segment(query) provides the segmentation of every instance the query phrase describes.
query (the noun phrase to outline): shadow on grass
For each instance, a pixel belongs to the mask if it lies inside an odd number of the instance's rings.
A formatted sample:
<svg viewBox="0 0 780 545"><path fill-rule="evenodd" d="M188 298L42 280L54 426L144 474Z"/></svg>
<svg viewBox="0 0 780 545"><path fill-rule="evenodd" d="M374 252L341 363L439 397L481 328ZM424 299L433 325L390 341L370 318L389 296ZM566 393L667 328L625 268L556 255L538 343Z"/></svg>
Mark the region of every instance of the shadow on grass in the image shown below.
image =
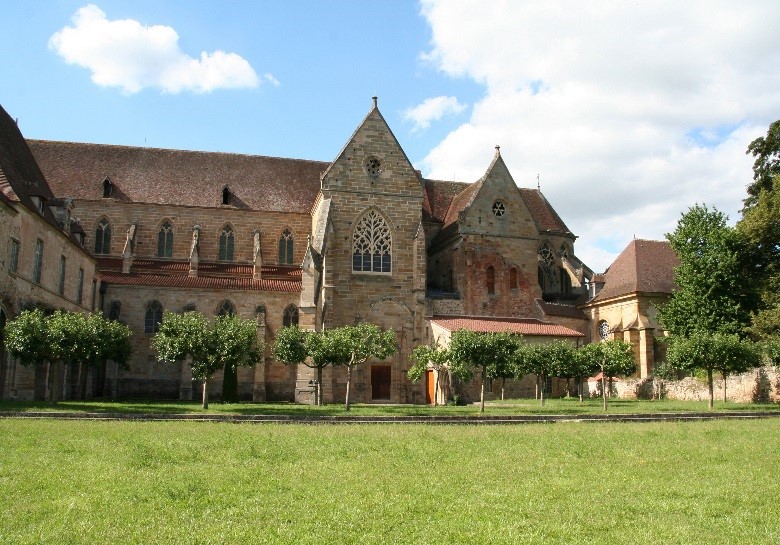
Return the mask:
<svg viewBox="0 0 780 545"><path fill-rule="evenodd" d="M345 411L343 404L328 404L320 407L286 402L270 403L248 403L226 404L211 401L208 411L204 411L199 402L123 400L119 401L101 400L62 401L55 405L47 402L29 401L0 401L0 412L74 412L140 414L201 414L302 416L479 416L479 408L476 404L461 406L450 405L435 407L424 405L398 405L354 404L351 411ZM518 415L571 415L604 414L601 399L591 398L580 403L576 398L554 398L546 401L545 406L533 399L518 399L487 402L484 414L495 416ZM659 401L610 399L607 414L629 414L707 412L706 401L679 401L663 400ZM714 412L743 412L780 411L780 403L725 403L715 403Z"/></svg>

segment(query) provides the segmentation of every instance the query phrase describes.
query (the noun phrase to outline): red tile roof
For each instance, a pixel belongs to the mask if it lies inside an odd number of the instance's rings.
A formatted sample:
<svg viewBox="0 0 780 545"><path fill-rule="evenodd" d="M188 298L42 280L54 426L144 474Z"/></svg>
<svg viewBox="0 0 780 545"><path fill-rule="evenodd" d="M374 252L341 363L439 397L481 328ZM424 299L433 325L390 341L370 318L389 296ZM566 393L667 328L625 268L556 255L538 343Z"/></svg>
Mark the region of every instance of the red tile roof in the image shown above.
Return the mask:
<svg viewBox="0 0 780 545"><path fill-rule="evenodd" d="M549 231L563 233L571 233L571 232L540 191L536 189L524 188L520 188L521 195L540 231Z"/></svg>
<svg viewBox="0 0 780 545"><path fill-rule="evenodd" d="M601 290L590 302L596 302L637 292L670 294L676 287L674 276L674 270L679 264L677 257L667 241L639 240L632 240L629 244L610 266L604 274L604 286Z"/></svg>
<svg viewBox="0 0 780 545"><path fill-rule="evenodd" d="M491 317L447 316L433 316L430 321L449 331L464 329L480 333L504 332L517 333L528 336L582 337L583 334L567 327L534 319L501 318Z"/></svg>
<svg viewBox="0 0 780 545"><path fill-rule="evenodd" d="M325 162L224 153L189 151L81 143L30 140L28 144L56 196L96 201L102 200L104 180L107 176L113 185L113 196L117 201L212 207L222 206L222 189L227 186L231 194L230 205L240 209L283 212L308 213L320 188L320 175L330 164Z"/></svg>
<svg viewBox="0 0 780 545"><path fill-rule="evenodd" d="M251 278L219 277L192 277L180 275L161 275L137 273L124 274L118 273L104 273L102 277L104 282L111 285L186 288L232 290L272 291L287 292L301 292L301 281L300 276L296 279L264 278L256 281Z"/></svg>

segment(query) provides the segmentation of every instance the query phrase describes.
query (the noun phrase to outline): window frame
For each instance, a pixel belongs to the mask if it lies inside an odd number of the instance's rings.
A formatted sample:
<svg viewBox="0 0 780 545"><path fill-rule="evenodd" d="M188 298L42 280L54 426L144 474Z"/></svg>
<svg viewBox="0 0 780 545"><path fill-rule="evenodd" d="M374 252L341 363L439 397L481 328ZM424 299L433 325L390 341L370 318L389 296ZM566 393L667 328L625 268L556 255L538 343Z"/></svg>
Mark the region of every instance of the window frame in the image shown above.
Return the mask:
<svg viewBox="0 0 780 545"><path fill-rule="evenodd" d="M146 303L144 318L144 333L151 335L156 334L159 330L160 322L162 321L163 311L163 306L158 300L154 299Z"/></svg>
<svg viewBox="0 0 780 545"><path fill-rule="evenodd" d="M18 273L19 259L21 247L21 243L18 239L11 237L10 253L9 266L9 271L14 274Z"/></svg>
<svg viewBox="0 0 780 545"><path fill-rule="evenodd" d="M98 222L95 228L95 242L93 246L95 255L110 255L110 248L112 233L112 229L111 222L103 216Z"/></svg>
<svg viewBox="0 0 780 545"><path fill-rule="evenodd" d="M294 236L292 230L289 228L285 228L280 235L278 242L278 264L289 265L294 264Z"/></svg>
<svg viewBox="0 0 780 545"><path fill-rule="evenodd" d="M77 295L76 300L77 304L81 305L83 301L83 296L84 274L84 268L79 268L78 278L77 285Z"/></svg>
<svg viewBox="0 0 780 545"><path fill-rule="evenodd" d="M235 232L231 225L227 224L223 228L220 233L218 251L218 260L230 262L234 261L235 255Z"/></svg>
<svg viewBox="0 0 780 545"><path fill-rule="evenodd" d="M59 274L58 293L60 296L64 296L65 287L66 265L67 260L65 256L61 254L60 259L60 269Z"/></svg>
<svg viewBox="0 0 780 545"><path fill-rule="evenodd" d="M35 251L34 255L33 272L32 277L33 283L37 284L41 284L42 274L43 257L44 247L44 243L42 239L38 238L36 241Z"/></svg>
<svg viewBox="0 0 780 545"><path fill-rule="evenodd" d="M362 213L357 221L353 230L351 250L352 274L378 275L391 276L393 272L392 259L393 248L391 224L378 209L372 208ZM363 228L364 232L358 232Z"/></svg>
<svg viewBox="0 0 780 545"><path fill-rule="evenodd" d="M174 234L173 224L166 218L160 226L158 233L158 239L157 258L172 258L173 254Z"/></svg>

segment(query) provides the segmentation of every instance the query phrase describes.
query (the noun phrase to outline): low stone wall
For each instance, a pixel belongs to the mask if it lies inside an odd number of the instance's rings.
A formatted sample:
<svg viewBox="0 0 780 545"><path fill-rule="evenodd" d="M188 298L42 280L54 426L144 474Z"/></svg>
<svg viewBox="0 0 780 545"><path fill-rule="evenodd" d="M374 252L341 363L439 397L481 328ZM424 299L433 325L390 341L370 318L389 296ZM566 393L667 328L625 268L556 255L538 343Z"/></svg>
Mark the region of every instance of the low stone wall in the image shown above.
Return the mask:
<svg viewBox="0 0 780 545"><path fill-rule="evenodd" d="M628 399L645 399L662 398L676 400L707 400L709 396L707 382L691 377L676 381L650 377L643 379L622 379L613 381L611 394L617 397ZM743 374L728 377L726 384L726 396L728 400L739 403L758 402L780 402L780 367L765 366ZM714 377L714 398L723 400L723 380L717 373ZM587 381L587 393L594 397L601 394L600 384L595 381Z"/></svg>

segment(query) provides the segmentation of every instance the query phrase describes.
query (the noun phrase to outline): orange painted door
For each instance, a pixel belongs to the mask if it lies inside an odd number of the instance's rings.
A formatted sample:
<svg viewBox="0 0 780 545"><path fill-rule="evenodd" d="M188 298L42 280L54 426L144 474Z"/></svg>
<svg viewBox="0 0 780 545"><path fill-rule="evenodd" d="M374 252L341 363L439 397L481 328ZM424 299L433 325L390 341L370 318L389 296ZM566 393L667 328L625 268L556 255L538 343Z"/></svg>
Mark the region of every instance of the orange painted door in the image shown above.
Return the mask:
<svg viewBox="0 0 780 545"><path fill-rule="evenodd" d="M434 404L435 394L434 385L435 387L434 374L434 370L426 370L426 403L430 404Z"/></svg>

